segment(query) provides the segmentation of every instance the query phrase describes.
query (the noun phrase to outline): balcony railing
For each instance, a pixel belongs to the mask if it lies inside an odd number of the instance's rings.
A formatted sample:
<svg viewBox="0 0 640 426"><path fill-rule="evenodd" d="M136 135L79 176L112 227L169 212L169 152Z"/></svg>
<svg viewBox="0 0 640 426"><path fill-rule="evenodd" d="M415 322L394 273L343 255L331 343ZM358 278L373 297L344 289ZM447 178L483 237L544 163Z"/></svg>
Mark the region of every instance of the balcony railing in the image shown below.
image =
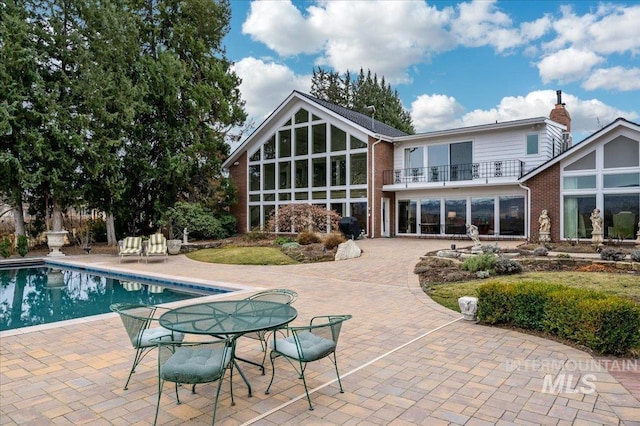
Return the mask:
<svg viewBox="0 0 640 426"><path fill-rule="evenodd" d="M524 170L524 162L517 160L495 160L497 161L470 163L466 164L401 169L387 170L383 172L383 183L386 185L416 183L434 183L456 181L468 181L492 178L513 177L522 177Z"/></svg>

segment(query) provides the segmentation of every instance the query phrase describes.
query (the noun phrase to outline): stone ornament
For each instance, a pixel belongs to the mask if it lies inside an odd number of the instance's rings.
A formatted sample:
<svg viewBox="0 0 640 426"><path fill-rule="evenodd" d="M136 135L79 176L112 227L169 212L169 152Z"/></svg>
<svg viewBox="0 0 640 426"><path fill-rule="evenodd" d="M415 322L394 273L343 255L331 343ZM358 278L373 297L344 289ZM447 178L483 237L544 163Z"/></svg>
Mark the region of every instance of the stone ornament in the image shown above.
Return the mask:
<svg viewBox="0 0 640 426"><path fill-rule="evenodd" d="M478 298L469 296L464 296L458 299L459 306L464 319L470 321L476 321L477 319L476 312L477 314L477 308Z"/></svg>
<svg viewBox="0 0 640 426"><path fill-rule="evenodd" d="M339 244L335 257L335 261L344 260L360 257L362 251L361 250L354 240L347 240L346 242Z"/></svg>
<svg viewBox="0 0 640 426"><path fill-rule="evenodd" d="M539 217L539 242L543 243L546 242L550 242L550 236L551 222L546 209L543 209Z"/></svg>
<svg viewBox="0 0 640 426"><path fill-rule="evenodd" d="M592 225L592 244L596 245L600 245L603 241L602 232L602 225L603 221L600 215L600 210L596 207L592 212L590 216L591 221Z"/></svg>

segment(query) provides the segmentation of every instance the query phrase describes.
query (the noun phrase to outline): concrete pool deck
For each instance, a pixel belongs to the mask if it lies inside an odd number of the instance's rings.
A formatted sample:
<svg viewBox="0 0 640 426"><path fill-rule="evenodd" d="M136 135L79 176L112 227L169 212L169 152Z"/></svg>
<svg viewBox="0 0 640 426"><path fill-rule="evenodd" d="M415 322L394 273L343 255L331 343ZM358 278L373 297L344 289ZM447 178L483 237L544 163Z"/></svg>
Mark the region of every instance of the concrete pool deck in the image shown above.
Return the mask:
<svg viewBox="0 0 640 426"><path fill-rule="evenodd" d="M67 256L68 261L133 271L227 283L242 289L243 295L256 289L286 287L298 292L296 324L302 324L314 315L352 313L353 319L344 324L338 351L338 361L345 393L339 393L332 366L328 360L308 365L307 376L315 411L309 411L303 387L293 370L282 360L278 360L276 376L270 395L263 395L270 377L270 365L264 377L255 366L241 365L255 390L250 398L238 374L233 375L236 406L230 406L228 378L223 386L216 419L221 425L330 424L366 425L445 424L583 424L640 425L639 363L596 359L584 352L553 341L508 330L483 326L461 320L459 314L439 306L424 294L412 269L420 256L429 251L450 246L451 241L400 239L358 240L364 252L361 258L348 261L286 266L236 266L198 263L183 256L171 256L166 263L157 260L147 263L128 260L120 264L116 255ZM90 319L0 333L0 425L45 424L146 425L153 421L157 394L155 354L144 360L132 378L127 391L122 390L134 355L123 327L115 313ZM159 424L210 424L213 385L199 385L196 396L181 390L182 405L175 405L175 395L166 388L161 402ZM258 341L240 339L237 350L242 357L258 360L262 357ZM518 244L500 241L501 248ZM221 298L239 297L235 294L212 297Z"/></svg>

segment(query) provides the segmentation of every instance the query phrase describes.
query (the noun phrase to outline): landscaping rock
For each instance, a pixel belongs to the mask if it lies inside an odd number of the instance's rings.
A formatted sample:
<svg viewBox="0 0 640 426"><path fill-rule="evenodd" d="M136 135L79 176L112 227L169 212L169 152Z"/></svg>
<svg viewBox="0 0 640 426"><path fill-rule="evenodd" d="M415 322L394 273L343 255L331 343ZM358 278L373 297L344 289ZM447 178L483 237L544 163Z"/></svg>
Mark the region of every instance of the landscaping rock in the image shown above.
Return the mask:
<svg viewBox="0 0 640 426"><path fill-rule="evenodd" d="M356 243L352 239L345 242L340 244L339 245L335 257L335 261L344 260L360 257L362 251Z"/></svg>

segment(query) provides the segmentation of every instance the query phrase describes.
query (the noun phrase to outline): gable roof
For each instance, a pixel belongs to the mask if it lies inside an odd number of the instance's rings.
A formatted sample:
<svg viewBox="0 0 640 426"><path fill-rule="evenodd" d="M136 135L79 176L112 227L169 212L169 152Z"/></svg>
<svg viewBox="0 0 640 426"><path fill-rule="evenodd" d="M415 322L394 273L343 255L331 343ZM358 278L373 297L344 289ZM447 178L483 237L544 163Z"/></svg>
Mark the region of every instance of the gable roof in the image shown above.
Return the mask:
<svg viewBox="0 0 640 426"><path fill-rule="evenodd" d="M633 122L621 117L619 117L607 125L593 133L581 141L573 145L563 153L551 159L528 172L520 178L520 182L524 182L547 169L557 163L561 161L568 156L597 140L617 127L635 128L640 133L640 124Z"/></svg>
<svg viewBox="0 0 640 426"><path fill-rule="evenodd" d="M396 137L406 136L407 134L393 127L372 118L366 115L298 91L294 90L238 147L223 163L222 167L227 169L235 162L251 143L254 138L268 127L270 121L290 103L296 99L309 104L313 104L333 116L339 116L339 118L348 121L370 136L382 137L388 139Z"/></svg>

